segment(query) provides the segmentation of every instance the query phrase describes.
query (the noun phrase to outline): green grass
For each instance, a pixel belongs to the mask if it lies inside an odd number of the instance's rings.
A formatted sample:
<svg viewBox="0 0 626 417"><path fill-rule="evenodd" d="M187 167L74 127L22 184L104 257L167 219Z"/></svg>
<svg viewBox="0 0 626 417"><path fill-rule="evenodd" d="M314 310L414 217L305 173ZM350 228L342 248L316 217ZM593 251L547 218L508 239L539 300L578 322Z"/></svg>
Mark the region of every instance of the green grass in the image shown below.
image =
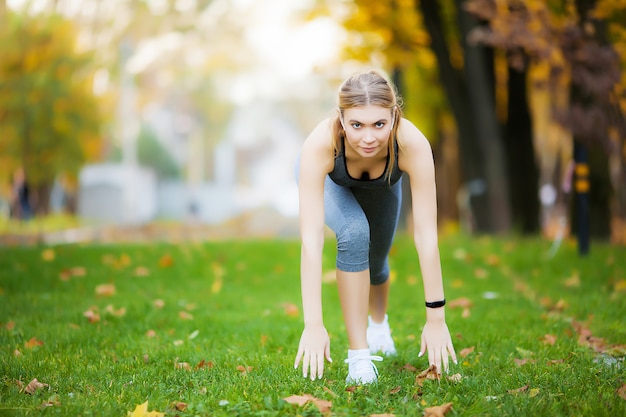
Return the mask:
<svg viewBox="0 0 626 417"><path fill-rule="evenodd" d="M447 320L458 355L465 348L475 349L450 370L461 375L461 382L427 380L422 387L415 384L416 373L402 368L409 363L420 371L428 367L426 357L418 358L420 330L424 322L423 293L415 250L409 237L398 236L390 259L394 273L390 306L390 320L399 354L379 364L379 384L346 391L345 385L347 344L335 283L323 283L325 324L331 335L333 364L329 365L322 381L310 382L292 367L302 326L302 314L294 315L288 305L300 306L298 241L234 241L199 244L85 245L55 246L53 260L44 259L45 247L0 249L0 415L123 416L148 399L149 409L164 412L169 416L243 416L322 415L312 403L300 408L281 400L293 394L308 394L331 402L333 416L382 414L422 415L426 407L453 402L449 416L626 416L626 402L617 392L626 382L622 346L601 354L579 343L572 319L585 324L597 338L604 338L605 348L626 344L626 248L593 244L590 256L580 259L573 244L566 243L552 260L546 257L551 243L537 239L472 239L461 236L443 237L440 244L447 299L469 298L473 304L465 318L461 309L447 308ZM28 396L17 381L27 384L34 378L50 386ZM324 271L334 268L334 247L329 240L324 254ZM96 294L97 285L114 284L116 293L108 296ZM83 313L91 309L101 316L99 321L91 324ZM187 404L185 411L176 411L172 405L179 401ZM84 268L85 276L71 274L71 268ZM165 255L171 256L171 265L158 265ZM29 348L26 343L33 338L44 344ZM557 338L553 345L544 342L547 334ZM189 363L190 370L176 368L179 363ZM195 368L203 360L213 367ZM161 309L154 305L155 299L165 302ZM510 392L528 385L526 392ZM56 405L42 407L49 400ZM520 366L515 360L528 359Z"/></svg>

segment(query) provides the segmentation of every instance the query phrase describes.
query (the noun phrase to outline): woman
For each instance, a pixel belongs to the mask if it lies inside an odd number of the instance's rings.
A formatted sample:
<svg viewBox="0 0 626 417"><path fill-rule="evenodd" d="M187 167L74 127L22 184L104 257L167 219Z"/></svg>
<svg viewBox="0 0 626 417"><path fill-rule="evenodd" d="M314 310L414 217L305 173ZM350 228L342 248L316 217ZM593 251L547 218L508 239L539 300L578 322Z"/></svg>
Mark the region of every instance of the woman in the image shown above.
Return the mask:
<svg viewBox="0 0 626 417"><path fill-rule="evenodd" d="M343 83L338 94L338 114L318 124L304 143L298 172L301 240L301 286L305 326L300 341L294 368L302 361L304 377L323 378L324 359L331 361L329 336L323 323L321 287L324 224L328 225L335 233L337 241L337 284L349 342L347 384L367 384L377 381L377 370L372 361L383 359L372 353L395 354L395 349L387 318L389 283L388 255L398 220L401 200L401 174L406 173L410 180L415 244L422 272L426 304L426 323L422 331L420 357L427 350L430 364L448 370L449 356L456 364L456 356L445 320L444 306L445 302L438 246L436 208L436 193L433 158L429 142L415 126L403 117L394 87L379 72L372 71L353 75Z"/></svg>

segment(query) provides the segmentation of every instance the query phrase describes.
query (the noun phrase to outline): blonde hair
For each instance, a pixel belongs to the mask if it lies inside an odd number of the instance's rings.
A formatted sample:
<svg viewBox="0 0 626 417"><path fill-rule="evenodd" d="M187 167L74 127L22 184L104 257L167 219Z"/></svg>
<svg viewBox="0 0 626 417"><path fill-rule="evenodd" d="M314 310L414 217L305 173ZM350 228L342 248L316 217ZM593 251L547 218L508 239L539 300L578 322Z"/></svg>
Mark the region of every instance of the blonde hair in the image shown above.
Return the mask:
<svg viewBox="0 0 626 417"><path fill-rule="evenodd" d="M333 123L332 136L333 149L335 156L341 147L341 143L346 135L342 122L344 111L350 108L361 106L372 105L390 109L392 113L391 129L388 147L389 163L384 174L389 182L395 162L396 155L394 146L396 139L399 122L402 116L401 101L397 93L395 86L377 71L372 70L367 72L354 74L343 82L338 91L338 113Z"/></svg>

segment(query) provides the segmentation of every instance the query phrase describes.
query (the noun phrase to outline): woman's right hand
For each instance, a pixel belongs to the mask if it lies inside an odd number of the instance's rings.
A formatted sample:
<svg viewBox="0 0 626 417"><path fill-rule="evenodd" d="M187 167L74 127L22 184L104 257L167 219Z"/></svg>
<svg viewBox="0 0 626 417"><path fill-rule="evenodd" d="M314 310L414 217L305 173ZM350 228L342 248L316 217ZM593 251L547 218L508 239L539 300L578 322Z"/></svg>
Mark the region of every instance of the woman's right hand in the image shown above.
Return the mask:
<svg viewBox="0 0 626 417"><path fill-rule="evenodd" d="M332 362L330 355L330 341L328 333L323 325L316 325L314 326L305 326L299 344L298 352L294 364L296 370L301 360L303 365L303 376L306 378L309 373L311 380L322 379L324 368L324 359Z"/></svg>

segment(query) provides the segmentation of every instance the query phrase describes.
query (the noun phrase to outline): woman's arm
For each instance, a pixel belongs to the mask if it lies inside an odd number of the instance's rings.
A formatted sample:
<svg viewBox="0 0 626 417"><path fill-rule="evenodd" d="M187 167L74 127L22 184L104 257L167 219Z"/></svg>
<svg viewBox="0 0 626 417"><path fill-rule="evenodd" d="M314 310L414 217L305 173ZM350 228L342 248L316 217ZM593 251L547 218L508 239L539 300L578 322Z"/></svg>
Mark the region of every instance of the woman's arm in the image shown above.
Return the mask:
<svg viewBox="0 0 626 417"><path fill-rule="evenodd" d="M412 199L413 234L423 279L425 302L432 302L445 300L438 242L436 188L432 150L428 141L422 133L410 122L403 118L400 126L399 135L402 152L399 156L399 166L409 176ZM435 364L438 369L448 369L448 363L449 353L456 364L456 356L445 320L445 311L443 306L438 308L426 308L426 315L427 321L422 334L422 343L420 356L428 349L429 364Z"/></svg>
<svg viewBox="0 0 626 417"><path fill-rule="evenodd" d="M324 183L326 175L332 170L333 159L332 155L330 123L325 121L318 125L308 137L303 146L301 155L299 175L299 196L301 247L301 264L300 268L302 301L305 327L300 342L294 366L297 367L301 359L303 363L303 374L305 378L310 369L310 379L322 378L325 358L330 361L330 345L329 338L323 323L321 286L322 266L322 253L324 242Z"/></svg>

